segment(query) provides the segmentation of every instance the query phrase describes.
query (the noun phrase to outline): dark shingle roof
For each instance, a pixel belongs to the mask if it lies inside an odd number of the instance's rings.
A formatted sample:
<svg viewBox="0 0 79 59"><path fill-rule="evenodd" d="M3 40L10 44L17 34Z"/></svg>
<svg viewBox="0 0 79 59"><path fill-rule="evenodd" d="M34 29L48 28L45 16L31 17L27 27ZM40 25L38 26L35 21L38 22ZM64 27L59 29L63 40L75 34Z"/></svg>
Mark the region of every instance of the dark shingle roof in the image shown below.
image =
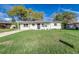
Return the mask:
<svg viewBox="0 0 79 59"><path fill-rule="evenodd" d="M52 21L17 21L17 22L22 24L29 23L61 23L57 21L50 22ZM7 22L9 21L0 21L0 23L13 23L11 21Z"/></svg>

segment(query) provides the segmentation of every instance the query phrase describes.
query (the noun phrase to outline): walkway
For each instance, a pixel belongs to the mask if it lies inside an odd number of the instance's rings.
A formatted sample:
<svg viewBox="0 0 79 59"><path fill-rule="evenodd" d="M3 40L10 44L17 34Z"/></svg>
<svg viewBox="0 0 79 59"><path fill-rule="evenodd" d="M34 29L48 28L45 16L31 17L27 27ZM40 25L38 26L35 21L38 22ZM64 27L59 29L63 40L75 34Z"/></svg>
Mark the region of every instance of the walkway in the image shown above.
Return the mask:
<svg viewBox="0 0 79 59"><path fill-rule="evenodd" d="M13 31L12 31L0 33L0 37L1 37L13 34L19 32L23 31L21 30L15 30Z"/></svg>

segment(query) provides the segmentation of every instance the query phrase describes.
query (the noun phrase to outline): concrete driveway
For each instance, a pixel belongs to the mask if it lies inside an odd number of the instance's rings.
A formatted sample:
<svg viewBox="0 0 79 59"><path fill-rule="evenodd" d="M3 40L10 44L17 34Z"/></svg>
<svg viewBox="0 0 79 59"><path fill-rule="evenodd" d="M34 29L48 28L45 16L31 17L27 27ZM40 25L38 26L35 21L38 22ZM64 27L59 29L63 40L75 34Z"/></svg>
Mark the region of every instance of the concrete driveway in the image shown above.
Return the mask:
<svg viewBox="0 0 79 59"><path fill-rule="evenodd" d="M19 32L24 31L22 30L13 30L15 31L4 32L0 33L0 37L1 37L13 34Z"/></svg>

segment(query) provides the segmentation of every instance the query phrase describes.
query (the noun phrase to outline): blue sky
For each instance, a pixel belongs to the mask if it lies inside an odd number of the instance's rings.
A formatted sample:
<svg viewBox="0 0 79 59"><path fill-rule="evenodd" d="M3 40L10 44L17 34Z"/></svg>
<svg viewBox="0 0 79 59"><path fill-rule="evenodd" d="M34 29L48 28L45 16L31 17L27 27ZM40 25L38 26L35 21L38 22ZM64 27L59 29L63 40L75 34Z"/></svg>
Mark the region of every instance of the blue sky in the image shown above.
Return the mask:
<svg viewBox="0 0 79 59"><path fill-rule="evenodd" d="M79 4L23 4L23 7L24 5L27 9L30 8L37 12L44 12L45 14L45 20L50 21L49 19L50 15L51 15L56 12L68 11L76 13L78 15L79 15ZM19 4L0 4L0 18L4 18L9 16L6 14L6 12L12 8L14 6L21 5ZM79 18L79 17L78 17L78 18Z"/></svg>

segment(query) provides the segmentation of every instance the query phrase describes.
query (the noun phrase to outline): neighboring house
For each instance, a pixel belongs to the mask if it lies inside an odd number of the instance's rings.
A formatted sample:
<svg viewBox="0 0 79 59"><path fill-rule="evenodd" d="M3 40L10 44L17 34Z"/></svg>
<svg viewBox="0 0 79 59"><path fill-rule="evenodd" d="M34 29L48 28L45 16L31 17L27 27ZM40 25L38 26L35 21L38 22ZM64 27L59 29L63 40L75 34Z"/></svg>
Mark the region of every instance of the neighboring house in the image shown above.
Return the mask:
<svg viewBox="0 0 79 59"><path fill-rule="evenodd" d="M11 27L11 23L9 22L0 22L0 28L6 29L4 28L10 28Z"/></svg>
<svg viewBox="0 0 79 59"><path fill-rule="evenodd" d="M49 29L47 30L52 29L61 29L61 23L59 22L50 22L38 21L21 21L20 23L20 27L18 27L22 30L42 30L42 29L46 30Z"/></svg>
<svg viewBox="0 0 79 59"><path fill-rule="evenodd" d="M0 18L0 28L7 29L13 28L15 25L11 24L13 23L11 22L12 18Z"/></svg>
<svg viewBox="0 0 79 59"><path fill-rule="evenodd" d="M13 25L12 22L0 22L0 28L7 29L11 29L16 28L16 25Z"/></svg>
<svg viewBox="0 0 79 59"><path fill-rule="evenodd" d="M69 29L79 29L79 22L75 22L67 24L66 28Z"/></svg>

